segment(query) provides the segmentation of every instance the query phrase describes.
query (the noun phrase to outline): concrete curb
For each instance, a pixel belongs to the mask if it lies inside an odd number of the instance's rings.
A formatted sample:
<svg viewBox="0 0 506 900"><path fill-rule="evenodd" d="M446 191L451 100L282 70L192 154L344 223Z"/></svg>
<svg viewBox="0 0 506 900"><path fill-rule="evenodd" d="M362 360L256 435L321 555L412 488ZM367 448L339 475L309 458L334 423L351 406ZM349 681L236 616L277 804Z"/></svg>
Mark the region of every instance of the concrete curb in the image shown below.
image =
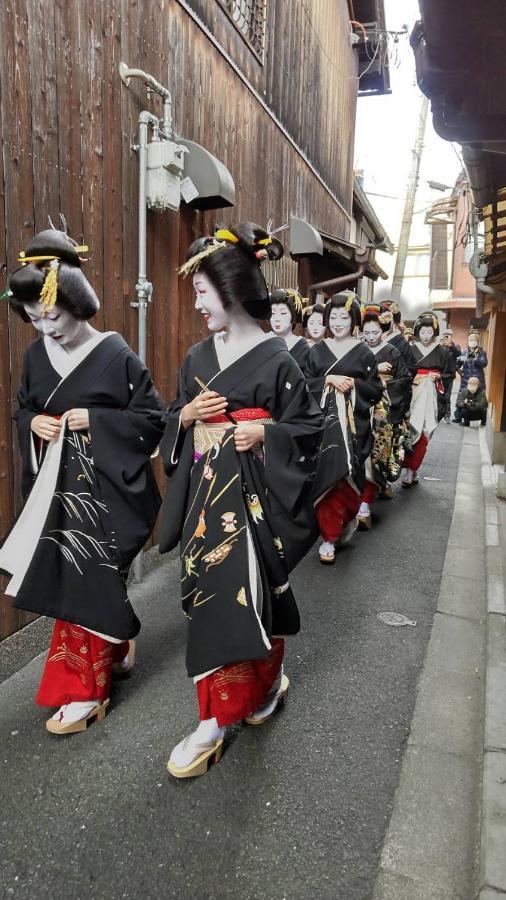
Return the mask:
<svg viewBox="0 0 506 900"><path fill-rule="evenodd" d="M506 519L505 507L496 497L495 471L492 465L484 432L480 430L480 449L482 480L485 502L486 581L487 589L486 646L485 700L485 715L483 737L483 760L480 857L480 887L479 900L492 900L506 896L506 652L506 601L504 585L505 538L503 523Z"/></svg>
<svg viewBox="0 0 506 900"><path fill-rule="evenodd" d="M454 507L438 600L425 662L419 681L414 712L391 817L383 847L373 896L375 900L470 900L478 891L478 856L485 659L486 607L485 586L488 550L499 550L498 518L491 514L486 524L484 512L483 463L476 429L466 430L461 448ZM496 583L491 589L498 609L503 601ZM500 577L495 558L496 582ZM479 900L493 900L485 895Z"/></svg>

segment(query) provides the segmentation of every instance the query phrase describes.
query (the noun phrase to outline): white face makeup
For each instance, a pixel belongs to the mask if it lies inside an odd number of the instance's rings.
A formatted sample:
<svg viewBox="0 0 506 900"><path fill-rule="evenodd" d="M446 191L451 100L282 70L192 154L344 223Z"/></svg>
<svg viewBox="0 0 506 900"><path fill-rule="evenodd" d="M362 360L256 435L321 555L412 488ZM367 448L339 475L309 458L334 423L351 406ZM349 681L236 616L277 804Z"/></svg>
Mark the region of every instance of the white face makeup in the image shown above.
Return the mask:
<svg viewBox="0 0 506 900"><path fill-rule="evenodd" d="M366 344L371 347L377 347L382 341L383 332L379 323L372 321L364 323L362 330Z"/></svg>
<svg viewBox="0 0 506 900"><path fill-rule="evenodd" d="M433 341L434 337L434 328L431 326L421 326L419 333L419 338L420 342L424 345L428 345Z"/></svg>
<svg viewBox="0 0 506 900"><path fill-rule="evenodd" d="M479 343L477 338L471 337L468 341L468 345L470 349L475 349L478 347Z"/></svg>
<svg viewBox="0 0 506 900"><path fill-rule="evenodd" d="M324 336L326 330L323 321L323 314L319 312L314 312L309 317L307 321L307 327L308 337L313 340L318 341Z"/></svg>
<svg viewBox="0 0 506 900"><path fill-rule="evenodd" d="M352 322L350 314L346 311L344 307L333 307L330 313L329 320L329 329L336 340L342 339L351 336Z"/></svg>
<svg viewBox="0 0 506 900"><path fill-rule="evenodd" d="M193 278L193 284L196 292L195 309L202 314L210 332L218 332L227 328L230 318L229 311L225 310L218 291L204 273L197 273Z"/></svg>
<svg viewBox="0 0 506 900"><path fill-rule="evenodd" d="M272 303L272 312L270 320L272 331L277 335L284 337L284 336L292 333L292 321L290 309L285 303Z"/></svg>
<svg viewBox="0 0 506 900"><path fill-rule="evenodd" d="M57 305L43 316L41 303L33 303L31 304L24 304L24 309L35 329L41 334L50 337L61 345L66 346L73 344L78 337L83 327L86 323L81 320L76 319L73 314Z"/></svg>

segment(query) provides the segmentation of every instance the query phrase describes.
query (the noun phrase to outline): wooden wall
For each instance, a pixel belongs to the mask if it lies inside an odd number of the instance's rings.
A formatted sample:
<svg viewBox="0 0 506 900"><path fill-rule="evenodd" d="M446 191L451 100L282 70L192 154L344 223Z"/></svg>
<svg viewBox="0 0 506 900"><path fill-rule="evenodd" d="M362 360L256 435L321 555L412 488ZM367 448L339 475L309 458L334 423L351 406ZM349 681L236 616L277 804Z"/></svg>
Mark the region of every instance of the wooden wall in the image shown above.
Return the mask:
<svg viewBox="0 0 506 900"><path fill-rule="evenodd" d="M236 183L236 208L201 215L183 206L180 212L148 213L148 276L155 287L148 315L148 357L157 385L167 401L173 396L178 364L189 345L202 337L202 326L193 312L191 283L178 283L176 271L190 241L204 230L243 219L282 224L293 212L329 233L347 238L351 205L353 139L357 84L356 61L348 41L347 0L268 3L265 64L260 66L215 0L192 0L189 4L201 17L319 173L318 178L267 111L179 0L4 0L0 6L0 264L2 269L1 290L27 240L63 212L73 237L90 245L90 260L84 270L103 302L96 326L120 332L136 348L137 318L129 303L134 297L137 267L137 158L133 149L139 110L149 109L161 115L161 102L136 81L127 89L118 76L119 61L148 71L172 91L175 132L204 145L227 165ZM18 455L12 425L24 349L35 333L0 302L0 534L5 534L20 503ZM0 637L15 630L29 618L10 609L9 600L0 598ZM293 283L293 264L286 259L280 272Z"/></svg>

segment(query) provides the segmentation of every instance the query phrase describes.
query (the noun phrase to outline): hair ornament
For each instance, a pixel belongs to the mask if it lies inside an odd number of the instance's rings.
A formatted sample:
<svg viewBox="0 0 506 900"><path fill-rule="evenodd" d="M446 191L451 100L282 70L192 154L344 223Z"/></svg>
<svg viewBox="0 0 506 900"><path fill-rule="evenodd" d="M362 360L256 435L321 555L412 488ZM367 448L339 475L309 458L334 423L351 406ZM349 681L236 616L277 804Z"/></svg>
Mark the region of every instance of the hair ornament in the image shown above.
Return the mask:
<svg viewBox="0 0 506 900"><path fill-rule="evenodd" d="M197 272L202 261L217 251L226 247L228 243L224 242L215 242L211 241L208 247L204 250L199 252L184 263L178 270L178 274L186 277L190 274Z"/></svg>
<svg viewBox="0 0 506 900"><path fill-rule="evenodd" d="M348 314L351 310L355 301L358 302L358 299L354 293L350 293L350 295L346 301L344 305L344 309Z"/></svg>
<svg viewBox="0 0 506 900"><path fill-rule="evenodd" d="M227 229L223 229L219 228L215 233L214 238L218 241L222 242L223 241L236 244L240 241L234 234Z"/></svg>
<svg viewBox="0 0 506 900"><path fill-rule="evenodd" d="M13 295L13 293L10 288L6 288L0 295L0 301L6 299L10 299Z"/></svg>
<svg viewBox="0 0 506 900"><path fill-rule="evenodd" d="M294 306L297 313L302 315L303 312L307 304L307 298L302 298L298 291L293 289L286 289L286 293L289 299L293 301Z"/></svg>
<svg viewBox="0 0 506 900"><path fill-rule="evenodd" d="M53 309L56 304L58 283L57 282L59 263L59 258L54 258L49 265L41 291L40 295L41 311L42 316Z"/></svg>
<svg viewBox="0 0 506 900"><path fill-rule="evenodd" d="M393 313L388 310L383 311L385 312L380 313L379 318L378 316L380 324L390 324L393 320Z"/></svg>

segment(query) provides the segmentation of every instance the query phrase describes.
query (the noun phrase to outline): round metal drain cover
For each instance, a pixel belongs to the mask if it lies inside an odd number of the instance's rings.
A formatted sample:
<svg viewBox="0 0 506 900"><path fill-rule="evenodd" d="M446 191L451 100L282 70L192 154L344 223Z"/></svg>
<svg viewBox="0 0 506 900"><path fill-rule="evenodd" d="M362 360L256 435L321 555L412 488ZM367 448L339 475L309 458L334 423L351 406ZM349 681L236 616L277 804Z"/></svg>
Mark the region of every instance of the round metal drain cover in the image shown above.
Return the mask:
<svg viewBox="0 0 506 900"><path fill-rule="evenodd" d="M385 624L398 627L407 625L412 626L417 626L417 620L412 620L405 616L405 615L393 612L383 612L378 615L378 619Z"/></svg>

